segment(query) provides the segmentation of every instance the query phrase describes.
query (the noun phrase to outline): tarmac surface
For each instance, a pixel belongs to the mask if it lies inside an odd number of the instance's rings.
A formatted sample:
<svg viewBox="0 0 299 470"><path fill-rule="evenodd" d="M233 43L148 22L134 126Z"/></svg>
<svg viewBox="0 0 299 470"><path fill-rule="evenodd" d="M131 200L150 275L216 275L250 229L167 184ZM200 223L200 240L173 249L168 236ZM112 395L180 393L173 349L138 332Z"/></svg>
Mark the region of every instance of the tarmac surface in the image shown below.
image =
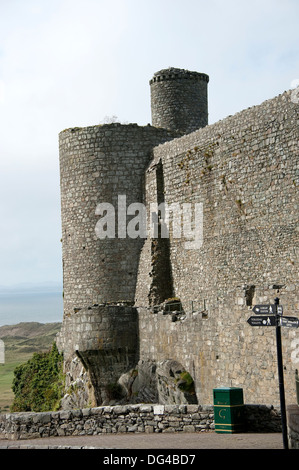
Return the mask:
<svg viewBox="0 0 299 470"><path fill-rule="evenodd" d="M78 449L146 449L186 450L191 449L245 449L251 450L264 449L283 449L283 439L281 433L243 433L223 434L212 431L210 432L186 433L133 433L105 434L85 436L56 437L19 440L12 440L0 439L0 449L69 449L73 448Z"/></svg>

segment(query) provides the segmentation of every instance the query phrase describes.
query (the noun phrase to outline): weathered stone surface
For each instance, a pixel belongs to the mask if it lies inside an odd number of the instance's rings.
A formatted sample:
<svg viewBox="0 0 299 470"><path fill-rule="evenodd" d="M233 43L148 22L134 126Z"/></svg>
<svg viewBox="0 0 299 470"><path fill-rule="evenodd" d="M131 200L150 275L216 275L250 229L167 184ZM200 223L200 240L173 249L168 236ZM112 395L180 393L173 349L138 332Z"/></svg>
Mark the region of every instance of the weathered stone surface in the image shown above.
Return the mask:
<svg viewBox="0 0 299 470"><path fill-rule="evenodd" d="M213 406L209 407L210 414L196 409L187 411L178 405L152 405L136 404L123 407L117 406L103 407L103 413L99 413L99 408L94 408L83 410L60 412L47 413L48 419L45 423L45 413L20 413L16 420L13 414L0 415L0 439L27 439L53 436L92 435L106 433L144 432L148 433L157 432L191 432L214 429L214 423ZM280 410L273 407L260 407L252 405L246 408L246 425L248 431L262 432L266 431L277 432L281 431ZM125 409L126 413L120 414L121 408ZM269 412L275 410L275 415ZM29 414L31 419L28 419Z"/></svg>
<svg viewBox="0 0 299 470"><path fill-rule="evenodd" d="M152 121L154 126L177 130L187 133L207 125L208 119L207 86L209 78L206 74L188 71L171 67L156 72L150 81L151 91L151 99Z"/></svg>
<svg viewBox="0 0 299 470"><path fill-rule="evenodd" d="M222 386L243 387L247 403L278 403L279 395L276 379L276 348L273 328L253 328L247 322L254 304L265 303L272 304L278 295L287 315L296 316L299 309L298 281L299 245L299 145L299 105L293 101L291 90L209 126L205 124L207 106L203 99L201 107L204 127L185 135L176 132L177 125L170 121L175 115L174 93L167 93L185 74L173 70L172 73L160 73L152 83L153 99L155 126L162 125L173 130L158 127L116 124L69 129L60 133L60 154L63 258L64 270L64 322L57 343L64 352L68 384L74 388L64 399L64 407L82 407L121 403L124 399L171 403L182 401L170 381L150 372L146 365L175 361L181 364L194 380L197 402L208 406L212 401L213 389ZM97 204L105 202L117 209L120 195L126 195L127 208L131 203L145 203L148 210L151 203L180 204L202 205L203 239L199 248L190 247L190 239L184 231L178 238L171 223L168 239L150 236L131 238L118 232L115 238L97 239L95 228L100 215L96 213ZM293 328L283 328L284 355L289 359L284 374L287 402L295 401L294 373L298 359L298 342ZM182 311L166 313L164 307L170 295L182 307ZM144 365L144 374L131 375L141 360ZM76 353L83 372L73 362ZM190 112L190 127L182 131L186 133L191 130L193 117ZM185 80L185 92L194 77ZM200 81L206 90L207 81L202 75ZM116 221L122 231L122 221ZM188 103L190 90L185 96Z"/></svg>

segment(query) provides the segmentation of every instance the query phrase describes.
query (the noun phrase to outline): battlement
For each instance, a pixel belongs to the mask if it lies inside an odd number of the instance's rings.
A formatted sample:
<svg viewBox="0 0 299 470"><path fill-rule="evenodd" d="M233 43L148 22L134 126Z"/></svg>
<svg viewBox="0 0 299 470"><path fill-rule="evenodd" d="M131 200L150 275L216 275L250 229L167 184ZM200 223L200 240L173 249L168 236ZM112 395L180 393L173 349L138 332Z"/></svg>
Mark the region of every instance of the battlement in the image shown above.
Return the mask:
<svg viewBox="0 0 299 470"><path fill-rule="evenodd" d="M167 69L163 69L155 73L153 77L150 81L150 85L151 85L156 82L159 82L169 80L185 79L198 80L202 80L207 82L208 84L209 80L209 76L207 74L175 68L171 67Z"/></svg>

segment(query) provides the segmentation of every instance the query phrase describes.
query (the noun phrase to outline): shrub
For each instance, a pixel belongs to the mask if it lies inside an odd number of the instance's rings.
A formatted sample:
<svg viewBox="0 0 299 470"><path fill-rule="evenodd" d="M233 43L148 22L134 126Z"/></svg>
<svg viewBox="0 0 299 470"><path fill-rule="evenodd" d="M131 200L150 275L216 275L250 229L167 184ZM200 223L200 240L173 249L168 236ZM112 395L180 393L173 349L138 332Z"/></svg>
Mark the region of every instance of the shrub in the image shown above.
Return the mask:
<svg viewBox="0 0 299 470"><path fill-rule="evenodd" d="M50 351L43 353L34 353L31 359L15 368L14 372L14 376L12 389L14 393L14 400L11 409L12 412L27 411L32 411L36 412L45 411L49 411L57 409L63 394L64 387L63 366L63 355L60 354L54 342Z"/></svg>

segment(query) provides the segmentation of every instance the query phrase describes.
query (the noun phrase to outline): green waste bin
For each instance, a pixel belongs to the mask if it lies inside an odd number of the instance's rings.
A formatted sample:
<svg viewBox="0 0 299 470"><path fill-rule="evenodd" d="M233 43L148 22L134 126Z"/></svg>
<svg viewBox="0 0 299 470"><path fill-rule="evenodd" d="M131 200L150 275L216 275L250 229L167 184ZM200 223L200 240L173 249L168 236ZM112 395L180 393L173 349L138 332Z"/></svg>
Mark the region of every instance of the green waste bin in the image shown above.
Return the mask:
<svg viewBox="0 0 299 470"><path fill-rule="evenodd" d="M229 387L220 387L222 388L213 389L214 405L214 411L215 431L218 433L235 433L244 431L244 413L243 392L243 388Z"/></svg>

